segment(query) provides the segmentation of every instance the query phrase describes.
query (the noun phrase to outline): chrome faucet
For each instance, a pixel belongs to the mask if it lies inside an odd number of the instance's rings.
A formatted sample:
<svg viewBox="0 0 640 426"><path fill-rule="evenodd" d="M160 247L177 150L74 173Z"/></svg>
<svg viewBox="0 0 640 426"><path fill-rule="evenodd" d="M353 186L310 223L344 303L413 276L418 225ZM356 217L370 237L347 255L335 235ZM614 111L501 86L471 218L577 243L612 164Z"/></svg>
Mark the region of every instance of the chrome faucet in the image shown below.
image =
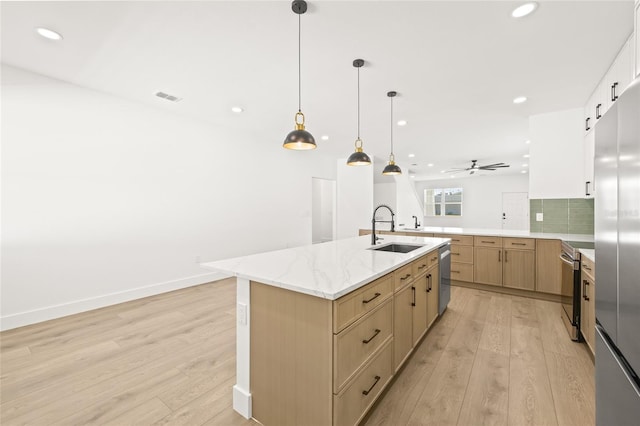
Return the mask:
<svg viewBox="0 0 640 426"><path fill-rule="evenodd" d="M382 238L378 238L375 233L375 229L376 223L391 223L391 232L395 232L395 227L394 218L395 214L391 208L384 204L382 204L375 208L373 213L372 222L372 232L371 245L375 245L377 240ZM391 214L391 220L389 221L376 220L376 212L383 207L388 209Z"/></svg>
<svg viewBox="0 0 640 426"><path fill-rule="evenodd" d="M421 226L421 225L422 224L418 223L417 218L416 216L412 216L412 217L414 220L414 228L416 229Z"/></svg>

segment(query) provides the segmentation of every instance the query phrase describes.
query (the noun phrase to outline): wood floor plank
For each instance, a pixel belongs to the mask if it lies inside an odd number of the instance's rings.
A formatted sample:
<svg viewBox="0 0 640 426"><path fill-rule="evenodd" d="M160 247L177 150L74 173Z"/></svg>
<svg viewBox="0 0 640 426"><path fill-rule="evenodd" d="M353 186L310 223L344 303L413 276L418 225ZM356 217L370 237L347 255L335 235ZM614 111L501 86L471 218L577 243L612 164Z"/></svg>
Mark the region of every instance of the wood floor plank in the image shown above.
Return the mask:
<svg viewBox="0 0 640 426"><path fill-rule="evenodd" d="M479 343L478 348L485 350L490 351L508 356L510 355L510 343L511 331L510 327L492 324L485 324L483 330Z"/></svg>
<svg viewBox="0 0 640 426"><path fill-rule="evenodd" d="M461 426L472 425L490 425L494 426L507 425L508 417L509 373L509 355L497 352L478 349L475 359L457 424Z"/></svg>
<svg viewBox="0 0 640 426"><path fill-rule="evenodd" d="M102 424L105 426L143 426L150 425L169 415L171 411L159 398L153 398L144 402L136 407L129 410L123 414L115 418Z"/></svg>
<svg viewBox="0 0 640 426"><path fill-rule="evenodd" d="M539 329L525 326L514 326L511 330L511 346L509 388L509 425L528 425L532 426L551 425L557 425L554 402L552 396L549 380Z"/></svg>
<svg viewBox="0 0 640 426"><path fill-rule="evenodd" d="M580 363L575 356L567 356L556 352L544 351L557 415L558 424L565 426L595 425L595 390L591 381L578 371L575 367Z"/></svg>
<svg viewBox="0 0 640 426"><path fill-rule="evenodd" d="M487 316L485 321L489 324L499 325L501 326L510 327L511 323L511 316L512 298L508 296L497 294L491 296L489 304Z"/></svg>
<svg viewBox="0 0 640 426"><path fill-rule="evenodd" d="M535 305L535 300L516 296L512 296L512 316L511 321L515 326L519 325L529 327L540 327Z"/></svg>

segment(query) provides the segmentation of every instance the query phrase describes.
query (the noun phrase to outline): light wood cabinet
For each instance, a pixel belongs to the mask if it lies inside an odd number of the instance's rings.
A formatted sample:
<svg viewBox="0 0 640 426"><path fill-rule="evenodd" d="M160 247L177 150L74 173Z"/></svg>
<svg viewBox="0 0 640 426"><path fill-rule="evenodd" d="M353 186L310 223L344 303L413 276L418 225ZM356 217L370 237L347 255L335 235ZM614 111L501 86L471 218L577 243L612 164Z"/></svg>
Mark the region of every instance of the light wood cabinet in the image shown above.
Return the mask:
<svg viewBox="0 0 640 426"><path fill-rule="evenodd" d="M415 280L412 285L413 298L412 309L412 347L416 345L423 336L427 329L427 303L430 280L430 274L424 274Z"/></svg>
<svg viewBox="0 0 640 426"><path fill-rule="evenodd" d="M595 282L595 274L593 262L587 259L582 259L581 266L581 306L580 325L581 333L587 345L595 357L595 295L596 291Z"/></svg>
<svg viewBox="0 0 640 426"><path fill-rule="evenodd" d="M451 279L456 281L473 282L474 280L474 263L463 263L451 262L451 269L450 271L451 275Z"/></svg>
<svg viewBox="0 0 640 426"><path fill-rule="evenodd" d="M478 283L498 286L502 286L502 248L484 247L474 247L474 282Z"/></svg>
<svg viewBox="0 0 640 426"><path fill-rule="evenodd" d="M528 290L534 291L535 287L535 251L531 250L526 250L504 249L503 254L503 286Z"/></svg>
<svg viewBox="0 0 640 426"><path fill-rule="evenodd" d="M444 234L440 237L451 239L451 276L452 280L471 282L473 281L473 264L474 260L473 253L473 236L453 234Z"/></svg>
<svg viewBox="0 0 640 426"><path fill-rule="evenodd" d="M411 285L407 285L394 294L394 331L393 354L393 359L394 371L397 371L411 352L413 344L412 336L413 330L412 321L413 323L413 314L412 307L414 290Z"/></svg>
<svg viewBox="0 0 640 426"><path fill-rule="evenodd" d="M546 240L538 239L536 242L536 291L541 292L559 295L561 294L561 288L562 270L560 257L561 253L561 240Z"/></svg>

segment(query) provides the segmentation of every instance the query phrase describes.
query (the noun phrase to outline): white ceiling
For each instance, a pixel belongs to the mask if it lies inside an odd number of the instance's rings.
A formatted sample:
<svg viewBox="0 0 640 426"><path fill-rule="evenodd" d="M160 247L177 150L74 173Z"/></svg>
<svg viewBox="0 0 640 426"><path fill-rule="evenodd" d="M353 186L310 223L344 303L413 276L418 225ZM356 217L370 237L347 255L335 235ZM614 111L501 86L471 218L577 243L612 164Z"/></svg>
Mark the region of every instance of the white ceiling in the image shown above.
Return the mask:
<svg viewBox="0 0 640 426"><path fill-rule="evenodd" d="M521 19L511 18L510 11L521 2L451 1L312 1L302 19L302 109L306 116L307 129L314 135L322 153L344 159L352 152L356 133L356 71L351 62L358 57L367 61L361 72L361 131L365 152L384 163L389 153L390 113L386 92L395 89L394 118L408 120L408 126L394 128L395 159L420 179L443 177L439 170L467 166L473 158L481 164L505 161L513 167L492 173L520 173L528 147L528 116L582 106L633 29L633 0L623 1L542 1L536 13ZM292 128L297 105L297 19L288 1L134 2L2 2L2 59L4 63L234 129L260 129L263 137L255 142L280 144ZM32 30L40 25L63 33L60 43L43 39ZM182 101L174 104L153 96L159 90L181 97ZM530 99L525 104L514 105L511 99L522 94ZM245 110L241 115L230 112L231 106L241 106Z"/></svg>

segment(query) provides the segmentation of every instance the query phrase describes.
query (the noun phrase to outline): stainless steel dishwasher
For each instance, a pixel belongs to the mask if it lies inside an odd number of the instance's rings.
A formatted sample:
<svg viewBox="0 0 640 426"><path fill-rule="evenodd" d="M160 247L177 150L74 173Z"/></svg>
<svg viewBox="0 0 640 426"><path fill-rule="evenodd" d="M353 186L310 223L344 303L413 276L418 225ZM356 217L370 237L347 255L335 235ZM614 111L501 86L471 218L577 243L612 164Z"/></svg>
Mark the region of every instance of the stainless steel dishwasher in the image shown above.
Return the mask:
<svg viewBox="0 0 640 426"><path fill-rule="evenodd" d="M439 252L439 315L442 315L446 309L450 300L450 296L451 290L450 285L451 277L450 279L451 260L451 247L449 243L444 246L440 247Z"/></svg>

